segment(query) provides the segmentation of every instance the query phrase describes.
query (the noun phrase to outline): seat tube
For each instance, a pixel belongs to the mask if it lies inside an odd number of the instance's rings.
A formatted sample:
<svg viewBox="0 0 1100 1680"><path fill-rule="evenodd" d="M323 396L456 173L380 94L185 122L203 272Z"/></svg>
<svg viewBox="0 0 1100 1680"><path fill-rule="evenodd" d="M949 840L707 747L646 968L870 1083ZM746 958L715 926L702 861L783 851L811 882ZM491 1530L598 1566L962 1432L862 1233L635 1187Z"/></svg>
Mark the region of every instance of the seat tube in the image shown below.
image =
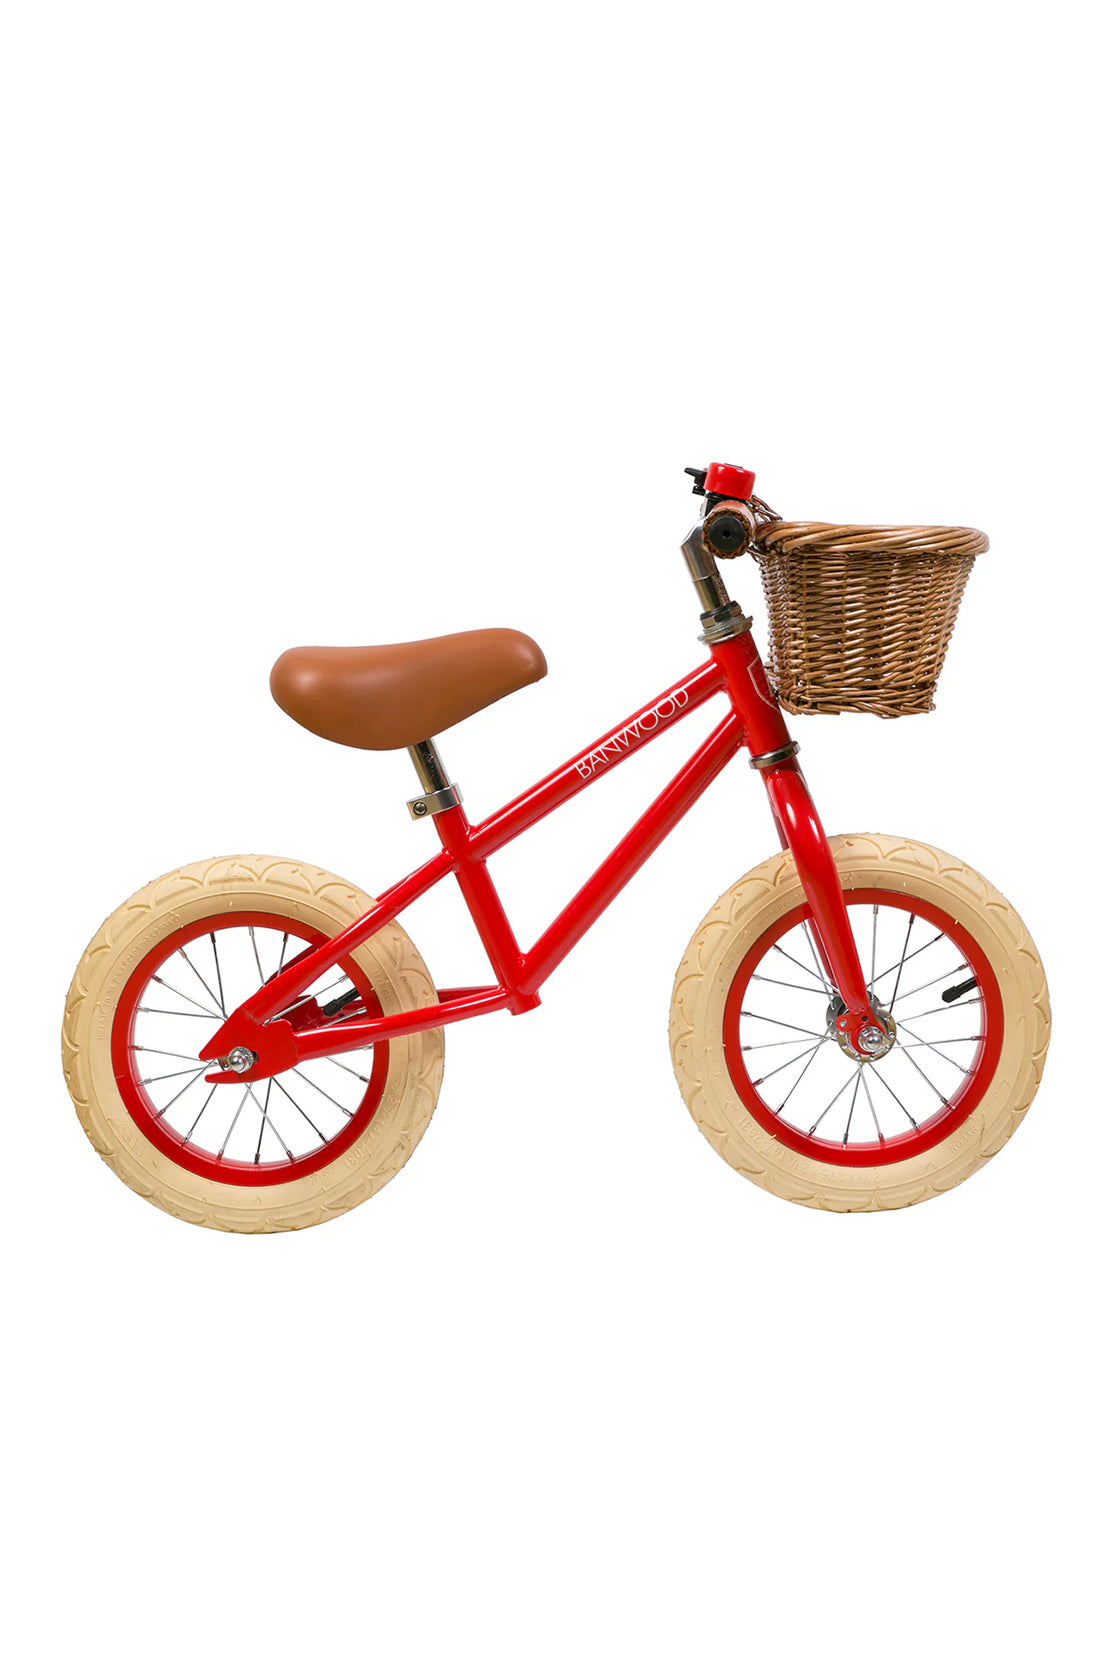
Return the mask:
<svg viewBox="0 0 1100 1680"><path fill-rule="evenodd" d="M469 826L464 813L461 790L450 781L435 741L429 738L407 748L424 792L407 804L413 820L431 816L497 980L510 993L508 1007L515 1013L525 1012L540 1002L536 991L522 991L522 954L485 862L470 855Z"/></svg>
<svg viewBox="0 0 1100 1680"><path fill-rule="evenodd" d="M497 980L509 993L508 1008L514 1013L522 1013L537 1006L540 1001L537 991L522 984L522 953L485 861L471 855L469 845L469 827L461 804L434 815L435 825L442 843L453 859L454 874Z"/></svg>

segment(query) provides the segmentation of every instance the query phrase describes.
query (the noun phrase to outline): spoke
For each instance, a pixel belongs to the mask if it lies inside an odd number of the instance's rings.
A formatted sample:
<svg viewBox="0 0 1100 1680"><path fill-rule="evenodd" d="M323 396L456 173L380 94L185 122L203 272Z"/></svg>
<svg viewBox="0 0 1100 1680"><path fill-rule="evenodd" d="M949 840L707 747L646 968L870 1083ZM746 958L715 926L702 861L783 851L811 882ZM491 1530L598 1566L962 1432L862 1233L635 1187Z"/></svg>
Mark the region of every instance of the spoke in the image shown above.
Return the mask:
<svg viewBox="0 0 1100 1680"><path fill-rule="evenodd" d="M933 1009L919 1012L913 1016L906 1018L908 1020L924 1018L928 1016L954 1009L971 1007L979 1002L979 998L969 997L952 1004L937 1006Z"/></svg>
<svg viewBox="0 0 1100 1680"><path fill-rule="evenodd" d="M333 1105L338 1107L348 1118L352 1118L352 1111L347 1110L341 1103L304 1074L299 1067L296 1066L289 1071L293 1071L320 1094L326 1097Z"/></svg>
<svg viewBox="0 0 1100 1680"><path fill-rule="evenodd" d="M221 1088L217 1085L212 1083L210 1090L199 1111L199 1112L184 1138L185 1142L189 1141L197 1127L207 1107L216 1093Z"/></svg>
<svg viewBox="0 0 1100 1680"><path fill-rule="evenodd" d="M852 1083L858 1078L859 1069L858 1066L851 1076L837 1092L815 1122L806 1135L813 1136L821 1122Z"/></svg>
<svg viewBox="0 0 1100 1680"><path fill-rule="evenodd" d="M741 1045L742 1053L746 1054L753 1051L786 1046L807 1039L811 1039L818 1036L811 1033L798 1033L797 1037L780 1041L772 1041L759 1045Z"/></svg>
<svg viewBox="0 0 1100 1680"><path fill-rule="evenodd" d="M877 922L879 910L879 905L877 901L873 904L872 925L872 941L871 970L872 978L875 974L876 962L877 932ZM868 991L873 984L873 979L868 985Z"/></svg>
<svg viewBox="0 0 1100 1680"><path fill-rule="evenodd" d="M308 1114L279 1081L276 1076L273 1081L276 1086L298 1111L322 1140L327 1143L328 1139Z"/></svg>
<svg viewBox="0 0 1100 1680"><path fill-rule="evenodd" d="M811 1049L805 1049L759 1078L753 1081L753 1086L757 1087L788 1067L808 1056L812 1057L816 1050L827 1035L823 1033L818 1040L818 1044Z"/></svg>
<svg viewBox="0 0 1100 1680"><path fill-rule="evenodd" d="M361 1073L349 1065L334 1056L327 1056L324 1059L333 1063L358 1079L364 1083L369 1083L369 1076Z"/></svg>
<svg viewBox="0 0 1100 1680"><path fill-rule="evenodd" d="M906 955L915 919L915 912L911 912L909 919L903 949L902 957L897 966L897 973L888 1013L892 1015L902 968L906 959Z"/></svg>
<svg viewBox="0 0 1100 1680"><path fill-rule="evenodd" d="M254 927L249 926L248 930L251 941L261 986L265 983L265 978L262 966L260 962L256 942Z"/></svg>
<svg viewBox="0 0 1100 1680"><path fill-rule="evenodd" d="M869 1066L896 1104L900 1107L914 1129L919 1129L919 1124L913 1117L881 1073L875 1063L862 1064Z"/></svg>
<svg viewBox="0 0 1100 1680"><path fill-rule="evenodd" d="M798 959L794 958L790 953L783 949L781 945L777 942L773 949L779 954L783 956L793 963L812 978L816 977L814 971ZM824 989L822 985L813 989L819 991ZM827 996L831 994L826 992Z"/></svg>
<svg viewBox="0 0 1100 1680"><path fill-rule="evenodd" d="M156 983L160 984L180 998L190 1004L196 1009L201 1010L203 1014L215 1019L222 1019L217 1012L206 1008L196 1000L183 993L166 981L158 974L154 974L151 979Z"/></svg>
<svg viewBox="0 0 1100 1680"><path fill-rule="evenodd" d="M899 1044L895 1047L899 1048L936 1095L942 1104L949 1108L954 1106L951 1100L942 1095L929 1077L916 1061L906 1046Z"/></svg>
<svg viewBox="0 0 1100 1680"><path fill-rule="evenodd" d="M956 967L935 979L922 983L919 987L912 988L896 1000L901 1002L906 998L914 995L920 991L936 985L953 975L969 969L970 965L965 961ZM889 1012L893 1013L893 1002Z"/></svg>
<svg viewBox="0 0 1100 1680"><path fill-rule="evenodd" d="M962 1065L939 1049L935 1044L925 1040L915 1033L912 1028L905 1026L904 1030L914 1038L920 1046L933 1049L934 1053L965 1075L969 1073L970 1069Z"/></svg>
<svg viewBox="0 0 1100 1680"><path fill-rule="evenodd" d="M801 924L817 974L828 994L831 995L833 988L829 987L822 970L819 958L810 933L807 921L803 920Z"/></svg>
<svg viewBox="0 0 1100 1680"><path fill-rule="evenodd" d="M136 1044L132 1044L128 1047L136 1052L157 1054L187 1061L193 1064L200 1064L204 1066L212 1065L209 1059L183 1055L182 1054Z"/></svg>
<svg viewBox="0 0 1100 1680"><path fill-rule="evenodd" d="M267 1099L262 1106L254 1091L253 1087L250 1083L246 1088L263 1115L264 1122L268 1125L290 1161L294 1161L295 1157L278 1132L273 1121L267 1113ZM258 1164L259 1158L259 1145L258 1143L256 1156L254 1164ZM268 1080L268 1100L270 1095L271 1080ZM263 1126L261 1126L261 1141L262 1137Z"/></svg>
<svg viewBox="0 0 1100 1680"><path fill-rule="evenodd" d="M946 935L942 931L909 955L908 960L913 960ZM868 986L873 986L893 972L895 968L901 967L900 962L884 970L879 974L874 974Z"/></svg>
<svg viewBox="0 0 1100 1680"><path fill-rule="evenodd" d="M296 1158L291 1151L279 1133L273 1121L268 1117L268 1125L290 1161L293 1162Z"/></svg>
<svg viewBox="0 0 1100 1680"><path fill-rule="evenodd" d="M742 1008L741 1013L741 1018L747 1018L772 1024L799 1033L804 1030L802 1024L783 1021L777 1019L760 1015Z"/></svg>
<svg viewBox="0 0 1100 1680"><path fill-rule="evenodd" d="M809 1069L822 1045L828 1035L823 1035L814 1048L804 1066L799 1073L783 1101L774 1112L778 1116L791 1098L805 1074Z"/></svg>
<svg viewBox="0 0 1100 1680"><path fill-rule="evenodd" d="M174 1094L159 1112L157 1118L162 1118L167 1111L199 1078L203 1077L205 1070L201 1068L178 1092Z"/></svg>
<svg viewBox="0 0 1100 1680"><path fill-rule="evenodd" d="M782 986L788 989L795 989L805 992L809 992L815 995L821 995L821 987L810 988L796 983L776 979L756 973L752 976L752 980Z"/></svg>
<svg viewBox="0 0 1100 1680"><path fill-rule="evenodd" d="M864 1064L862 1062L857 1069L857 1077L842 1140L842 1144L846 1146L848 1142L856 1101L860 1091L863 1087Z"/></svg>
<svg viewBox="0 0 1100 1680"><path fill-rule="evenodd" d="M190 969L211 998L216 1007L220 1009L221 1015L225 1018L224 1004L220 1005L217 996L210 987L189 956L186 949L181 946L179 953Z"/></svg>
<svg viewBox="0 0 1100 1680"><path fill-rule="evenodd" d="M198 1019L211 1018L211 1012L207 1011L201 1013L157 1009L150 1006L138 1005L136 1012L154 1013L160 1015L174 1016L179 1018Z"/></svg>
<svg viewBox="0 0 1100 1680"><path fill-rule="evenodd" d="M212 946L222 1013L224 1018L227 1014L224 996L224 990L216 944L215 932L211 930L210 937Z"/></svg>
<svg viewBox="0 0 1100 1680"><path fill-rule="evenodd" d="M965 1036L949 1038L944 1040L928 1041L921 1041L931 1046L946 1044L985 1042L986 1034L975 1034ZM906 1027L907 1031L912 1032L911 1028Z"/></svg>
<svg viewBox="0 0 1100 1680"><path fill-rule="evenodd" d="M863 1087L872 1115L879 1141L883 1142L885 1141L873 1102L871 1098L869 1082L864 1082ZM863 1063L860 1067L861 1074L863 1070Z"/></svg>
<svg viewBox="0 0 1100 1680"><path fill-rule="evenodd" d="M267 1088L262 1109L261 1125L257 1141L254 1164L258 1165L261 1151L264 1132L267 1123L268 1111L272 1086L272 1081L269 1077L267 1084Z"/></svg>
<svg viewBox="0 0 1100 1680"><path fill-rule="evenodd" d="M179 1070L138 1080L137 1084L142 1087L169 1078L177 1078L185 1076L193 1071L192 1066ZM196 1077L205 1072L208 1067L215 1065L211 1062L203 1062L197 1071Z"/></svg>
<svg viewBox="0 0 1100 1680"><path fill-rule="evenodd" d="M219 1160L223 1157L239 1117L244 1107L251 1089L251 1085L246 1085L244 1094L231 1122L222 1145L218 1153Z"/></svg>
<svg viewBox="0 0 1100 1680"><path fill-rule="evenodd" d="M278 966L274 974L271 978L276 978L282 973L289 936L288 932L284 930Z"/></svg>

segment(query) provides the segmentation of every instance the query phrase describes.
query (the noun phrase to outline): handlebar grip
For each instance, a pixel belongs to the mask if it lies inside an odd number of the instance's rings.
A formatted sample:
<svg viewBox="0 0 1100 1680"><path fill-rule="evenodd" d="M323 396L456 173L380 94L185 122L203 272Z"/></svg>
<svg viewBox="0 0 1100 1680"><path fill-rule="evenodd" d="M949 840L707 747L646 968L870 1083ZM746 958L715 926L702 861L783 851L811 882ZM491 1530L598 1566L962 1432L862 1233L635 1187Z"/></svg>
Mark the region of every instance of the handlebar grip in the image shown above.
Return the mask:
<svg viewBox="0 0 1100 1680"><path fill-rule="evenodd" d="M755 533L755 516L748 503L737 500L726 500L719 503L707 514L702 527L702 543L707 552L718 559L732 559L744 554L752 543Z"/></svg>

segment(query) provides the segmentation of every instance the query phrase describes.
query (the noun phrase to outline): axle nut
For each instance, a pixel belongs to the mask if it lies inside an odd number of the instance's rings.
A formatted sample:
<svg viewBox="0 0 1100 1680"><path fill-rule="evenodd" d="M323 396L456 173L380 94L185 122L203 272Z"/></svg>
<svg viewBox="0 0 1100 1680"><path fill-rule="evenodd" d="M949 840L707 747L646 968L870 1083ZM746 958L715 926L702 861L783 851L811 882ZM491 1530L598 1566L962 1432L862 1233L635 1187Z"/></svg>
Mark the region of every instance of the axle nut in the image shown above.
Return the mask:
<svg viewBox="0 0 1100 1680"><path fill-rule="evenodd" d="M224 1060L224 1065L228 1070L238 1074L245 1073L254 1065L258 1058L255 1052L243 1047L235 1047L227 1055Z"/></svg>

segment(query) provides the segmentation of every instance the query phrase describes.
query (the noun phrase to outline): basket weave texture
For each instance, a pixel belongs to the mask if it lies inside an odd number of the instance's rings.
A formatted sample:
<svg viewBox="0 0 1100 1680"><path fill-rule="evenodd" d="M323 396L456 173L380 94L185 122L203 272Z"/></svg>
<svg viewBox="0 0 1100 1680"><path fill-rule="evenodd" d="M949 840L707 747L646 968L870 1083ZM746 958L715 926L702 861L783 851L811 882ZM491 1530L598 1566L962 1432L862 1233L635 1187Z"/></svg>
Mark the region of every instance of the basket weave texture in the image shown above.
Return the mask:
<svg viewBox="0 0 1100 1680"><path fill-rule="evenodd" d="M758 529L754 550L761 569L770 619L771 678L784 709L794 713L870 713L889 718L932 710L934 693L974 556L989 549L987 536L974 528L953 527L841 525L774 521Z"/></svg>

